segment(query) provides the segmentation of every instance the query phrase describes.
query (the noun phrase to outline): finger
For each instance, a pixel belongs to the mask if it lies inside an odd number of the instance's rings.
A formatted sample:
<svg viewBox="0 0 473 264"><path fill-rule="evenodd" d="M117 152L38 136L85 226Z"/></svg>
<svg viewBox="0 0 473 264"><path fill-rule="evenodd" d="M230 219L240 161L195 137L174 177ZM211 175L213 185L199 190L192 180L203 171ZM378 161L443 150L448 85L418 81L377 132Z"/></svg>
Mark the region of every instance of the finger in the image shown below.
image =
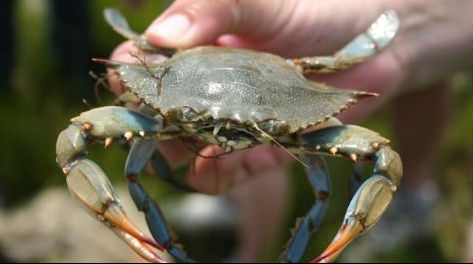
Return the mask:
<svg viewBox="0 0 473 264"><path fill-rule="evenodd" d="M133 58L130 54L137 52L137 48L132 44L132 41L126 41L117 47L112 53L110 57L111 60L122 62L134 62L137 58ZM115 73L113 69L107 69L108 83L111 91L117 96L121 94L127 90L121 85L121 84L118 78Z"/></svg>
<svg viewBox="0 0 473 264"><path fill-rule="evenodd" d="M270 4L265 5L263 1L234 1L230 0L212 1L181 0L176 2L169 8L156 20L151 25L147 30L145 34L149 41L157 44L172 47L189 47L197 45L213 43L219 36L225 33L242 33L250 37L255 35L263 30L255 30L255 26L263 27L261 17L263 9L265 16L271 16L274 23L269 28L267 24L264 32L266 36L277 29L277 24L284 20L279 15L283 1L275 1ZM255 16L258 10L259 16Z"/></svg>
<svg viewBox="0 0 473 264"><path fill-rule="evenodd" d="M157 46L172 47L188 47L205 44L213 44L221 35L226 35L220 42L225 45L248 46L248 45L283 55L292 56L327 54L340 48L357 34L367 28L381 11L381 6L375 1L370 8L361 10L362 5L347 3L351 7L339 9L340 1L320 1L315 4L312 0L290 1L279 0L267 1L244 0L238 1L231 0L211 1L182 0L177 1L152 23L145 33L146 39Z"/></svg>
<svg viewBox="0 0 473 264"><path fill-rule="evenodd" d="M187 165L195 158L197 150L192 150L197 147L191 146L190 143L185 143L179 139L173 139L171 140L159 141L158 148L160 152L166 159L173 169L175 169L182 166Z"/></svg>
<svg viewBox="0 0 473 264"><path fill-rule="evenodd" d="M261 252L269 252L274 249L278 244L279 233L287 215L286 213L288 208L290 185L289 170L283 169L276 167L254 176L251 181L240 184L231 190L228 196L239 212L240 223L238 227L238 245L235 252L233 260L236 262L253 262L261 257Z"/></svg>
<svg viewBox="0 0 473 264"><path fill-rule="evenodd" d="M287 154L284 150L274 147L262 146L258 146L251 149L238 151L215 158L203 158L205 157L214 157L224 152L220 147L213 145L205 148L200 152L200 156L195 159L195 168L188 173L188 182L191 186L204 193L222 193L227 191L232 187L239 183L249 179L256 175L262 174L266 171L277 168L284 169L295 160Z"/></svg>

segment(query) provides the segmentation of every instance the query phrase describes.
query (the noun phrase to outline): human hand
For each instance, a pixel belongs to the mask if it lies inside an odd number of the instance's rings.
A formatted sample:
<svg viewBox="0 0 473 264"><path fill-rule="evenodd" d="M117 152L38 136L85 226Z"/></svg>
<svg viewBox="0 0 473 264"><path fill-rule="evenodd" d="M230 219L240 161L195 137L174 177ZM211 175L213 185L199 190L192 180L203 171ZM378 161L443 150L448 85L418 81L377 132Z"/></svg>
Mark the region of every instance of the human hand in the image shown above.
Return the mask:
<svg viewBox="0 0 473 264"><path fill-rule="evenodd" d="M424 87L444 78L453 72L471 66L471 1L439 1L413 0L408 2L367 0L363 2L337 1L260 1L248 0L234 1L228 0L212 1L178 0L157 19L153 22L144 35L147 40L156 46L186 48L198 45L213 44L268 51L286 57L296 57L332 54L369 26L379 14L388 9L394 9L400 18L401 28L394 42L380 54L369 60L343 72L314 77L317 81L325 82L333 86L380 93L381 96L373 100L368 99L341 116L343 120L352 122L367 116L376 109L399 94L410 89ZM210 193L224 192L241 180L273 170L283 171L291 159L280 150L266 147L259 147L251 150L235 152L216 162L210 159L197 158L194 174L189 177L189 183L199 190ZM169 148L164 141L161 149L172 164L181 164L188 161L194 155L182 147L176 147L175 142ZM111 59L130 61L129 53L134 53L131 44L127 43L117 48ZM201 154L205 155L221 153L218 147L209 146L203 149ZM118 85L112 85L115 92L121 91Z"/></svg>

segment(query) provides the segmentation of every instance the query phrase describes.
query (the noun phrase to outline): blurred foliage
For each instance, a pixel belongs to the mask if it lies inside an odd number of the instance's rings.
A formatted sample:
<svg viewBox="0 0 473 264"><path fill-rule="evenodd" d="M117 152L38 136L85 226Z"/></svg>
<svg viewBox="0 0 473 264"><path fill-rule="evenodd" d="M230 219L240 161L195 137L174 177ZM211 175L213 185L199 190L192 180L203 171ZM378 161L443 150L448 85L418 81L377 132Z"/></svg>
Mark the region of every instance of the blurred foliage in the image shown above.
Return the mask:
<svg viewBox="0 0 473 264"><path fill-rule="evenodd" d="M58 57L58 48L52 43L51 20L51 0L27 1L15 1L14 18L15 43L14 48L15 59L12 68L10 92L4 92L0 97L0 111L2 147L0 158L0 205L13 206L32 198L41 188L52 185L65 186L64 177L55 163L55 141L59 132L67 126L70 118L91 107L97 106L94 90L94 81L88 74L88 69L98 73L104 72L101 67L88 62L85 70L75 75L66 72ZM439 259L433 259L423 251L416 248L399 248L388 256L379 256L379 261L429 261L459 261L462 253L467 225L471 225L472 209L472 156L473 112L471 75L462 74L452 80L454 107L454 114L443 143L436 156L435 168L436 174L435 180L441 188L441 202L436 206L435 223L437 231L426 245L436 247ZM112 31L103 21L102 13L103 7L114 6L121 10L130 21L131 27L140 32L168 5L170 1L144 1L140 4L133 3L138 1L88 1L90 47L88 60L93 57L107 58L111 51L124 40ZM315 256L329 243L343 217L348 201L346 179L350 172L350 164L344 160L328 160L332 175L333 192L327 217L322 227L313 240L309 256ZM287 239L296 217L304 215L313 203L312 191L306 182L302 168L298 166L294 167L292 205L287 218L287 227L281 230L281 248ZM126 155L119 147L114 146L109 149L95 148L91 153L91 157L99 162L114 182L123 180L123 171ZM363 124L395 141L391 127L388 107ZM145 185L155 196L178 195L173 189L146 176ZM112 94L100 88L99 93L105 105L113 102ZM272 252L270 258L274 259L279 253L279 247L276 252ZM65 39L76 32L66 32ZM77 43L78 48L85 43Z"/></svg>
<svg viewBox="0 0 473 264"><path fill-rule="evenodd" d="M59 172L55 163L55 141L59 132L66 127L70 118L89 108L97 106L94 90L94 81L87 72L91 70L96 73L102 73L104 68L89 61L92 57L107 58L112 50L123 40L103 22L102 12L104 7L111 6L122 10L130 19L130 25L142 31L152 18L157 16L164 7L165 1L146 1L138 5L133 5L133 1L89 1L87 8L91 21L89 25L90 43L77 43L76 48L80 49L84 45L90 45L90 55L82 60L89 62L82 72L64 72L66 66L60 64L59 51L53 40L51 29L51 5L55 2L43 0L39 1L15 1L14 22L16 36L14 48L15 58L12 68L11 92L5 92L0 99L1 107L0 117L4 125L0 135L7 139L3 147L5 155L1 155L0 164L0 177L1 201L6 205L12 205L29 198L42 187L52 184L65 184L64 179ZM113 175L121 176L123 169L116 165L124 163L124 152L114 148L109 151L93 153L93 157L102 160L104 164L116 164L110 168L104 167ZM113 99L110 93L101 88L99 92L103 102L110 104ZM67 38L76 33L71 31L60 37Z"/></svg>

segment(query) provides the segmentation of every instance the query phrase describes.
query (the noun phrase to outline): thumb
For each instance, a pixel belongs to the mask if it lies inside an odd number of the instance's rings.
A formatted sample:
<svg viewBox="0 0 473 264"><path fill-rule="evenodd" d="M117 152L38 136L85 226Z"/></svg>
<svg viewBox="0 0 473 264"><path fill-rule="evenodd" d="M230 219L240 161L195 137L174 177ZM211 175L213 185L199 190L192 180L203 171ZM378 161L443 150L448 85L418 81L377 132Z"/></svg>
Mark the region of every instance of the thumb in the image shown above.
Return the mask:
<svg viewBox="0 0 473 264"><path fill-rule="evenodd" d="M177 48L187 48L199 45L212 44L269 51L283 56L292 57L311 55L328 55L340 48L369 26L372 22L385 8L379 0L364 0L370 9L354 2L336 0L330 1L297 0L299 1L275 0L260 1L253 0L177 0L158 18L154 21L146 31L145 36L149 42L157 46Z"/></svg>
<svg viewBox="0 0 473 264"><path fill-rule="evenodd" d="M239 1L229 0L210 1L188 0L178 0L171 5L165 12L152 23L145 33L147 40L153 44L160 46L169 47L187 48L192 46L215 43L219 36L229 33L241 34L249 38L265 38L275 33L289 16L281 16L283 12L288 13L288 6L297 4L297 1L286 1L276 0L268 4L264 1L244 0Z"/></svg>

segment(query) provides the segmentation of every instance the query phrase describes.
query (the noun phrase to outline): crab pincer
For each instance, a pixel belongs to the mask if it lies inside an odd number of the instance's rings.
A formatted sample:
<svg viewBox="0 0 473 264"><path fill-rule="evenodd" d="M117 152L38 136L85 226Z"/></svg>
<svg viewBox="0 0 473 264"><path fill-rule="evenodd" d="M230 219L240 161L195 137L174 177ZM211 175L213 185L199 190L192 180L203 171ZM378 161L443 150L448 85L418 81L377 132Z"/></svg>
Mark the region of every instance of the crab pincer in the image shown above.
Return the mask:
<svg viewBox="0 0 473 264"><path fill-rule="evenodd" d="M158 262L164 261L148 246L151 246L162 251L164 248L137 228L129 219L123 209L119 198L102 170L93 161L86 159L80 159L69 165L70 171L66 174L66 179L69 191L90 210L89 211L113 231L136 251L140 255L149 261Z"/></svg>
<svg viewBox="0 0 473 264"><path fill-rule="evenodd" d="M396 192L402 177L402 163L398 154L388 145L389 141L372 131L359 127L350 125L328 127L314 132L305 133L302 137L306 143L305 148L309 149L313 147L322 151L326 151L334 155L343 156L349 158L362 159L366 161L374 163L373 175L366 180L358 189L354 195L347 209L344 219L340 228L334 239L320 256L312 260L312 262L333 262L335 259L348 244L357 237L371 228L380 218L390 203L395 192Z"/></svg>
<svg viewBox="0 0 473 264"><path fill-rule="evenodd" d="M57 162L66 176L66 180L69 191L87 208L89 212L95 216L128 244L135 251L144 258L150 261L157 262L163 262L162 258L155 253L151 246L162 251L164 247L138 229L129 219L123 209L120 199L111 184L103 170L94 162L86 157L86 149L87 145L94 142L99 139L98 135L111 136L100 130L107 126L106 124L98 125L95 119L101 115L97 115L97 111L93 111L73 119L73 123L59 135L56 148ZM129 110L125 110L122 114L122 120L125 113L131 113L130 119L134 113ZM115 119L121 114L118 112L112 119ZM112 126L118 129L114 124L109 122L108 126ZM107 130L113 134L113 130ZM127 124L132 124L133 120ZM96 137L92 136L96 133Z"/></svg>

